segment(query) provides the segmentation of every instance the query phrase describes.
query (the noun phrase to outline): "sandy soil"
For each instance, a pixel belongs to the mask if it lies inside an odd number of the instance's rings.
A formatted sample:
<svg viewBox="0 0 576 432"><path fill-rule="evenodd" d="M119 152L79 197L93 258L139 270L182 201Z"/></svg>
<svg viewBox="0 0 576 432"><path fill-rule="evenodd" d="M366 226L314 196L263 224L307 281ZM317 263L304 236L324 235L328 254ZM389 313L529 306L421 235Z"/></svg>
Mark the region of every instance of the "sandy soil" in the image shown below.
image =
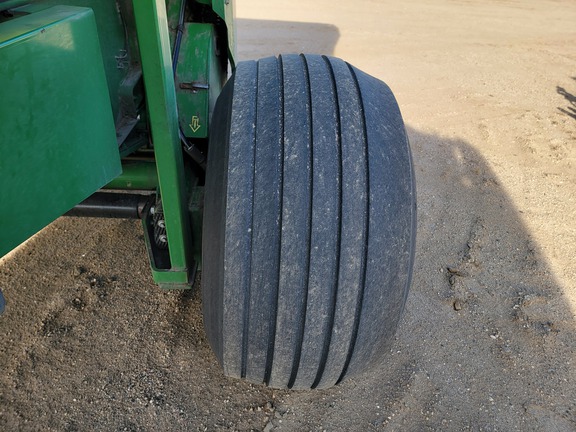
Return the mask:
<svg viewBox="0 0 576 432"><path fill-rule="evenodd" d="M60 219L0 265L0 283L8 301L7 313L0 319L0 430L91 430L164 431L261 430L310 431L427 430L576 431L576 3L569 0L410 0L359 0L352 2L285 0L244 0L238 4L238 45L241 58L259 57L280 52L321 52L341 57L387 82L396 94L408 128L418 179L419 233L414 282L397 338L387 359L373 372L326 391L294 392L276 391L224 378L204 338L197 292L161 292L151 281L139 224L131 221Z"/></svg>

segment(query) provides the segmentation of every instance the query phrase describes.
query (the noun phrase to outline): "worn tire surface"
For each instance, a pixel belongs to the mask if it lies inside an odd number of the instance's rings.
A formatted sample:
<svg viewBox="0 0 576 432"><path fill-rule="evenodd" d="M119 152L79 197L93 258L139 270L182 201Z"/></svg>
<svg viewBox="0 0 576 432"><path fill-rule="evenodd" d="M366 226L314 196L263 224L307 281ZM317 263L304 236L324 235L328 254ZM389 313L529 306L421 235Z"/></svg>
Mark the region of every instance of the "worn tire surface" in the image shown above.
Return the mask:
<svg viewBox="0 0 576 432"><path fill-rule="evenodd" d="M401 115L391 91L384 83L335 58L313 55L287 55L240 63L218 100L213 117L207 173L203 244L203 312L207 337L227 375L279 388L327 388L366 369L382 359L392 339L404 305L410 283L415 244L415 186L410 151Z"/></svg>

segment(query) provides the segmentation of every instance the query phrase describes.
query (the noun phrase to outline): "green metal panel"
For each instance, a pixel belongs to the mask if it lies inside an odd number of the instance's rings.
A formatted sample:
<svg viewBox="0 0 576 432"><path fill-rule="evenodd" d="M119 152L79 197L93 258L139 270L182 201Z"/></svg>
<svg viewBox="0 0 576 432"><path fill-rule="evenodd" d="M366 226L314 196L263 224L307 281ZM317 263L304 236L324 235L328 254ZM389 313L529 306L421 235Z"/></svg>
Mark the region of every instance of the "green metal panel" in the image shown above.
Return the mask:
<svg viewBox="0 0 576 432"><path fill-rule="evenodd" d="M222 88L224 74L220 72L220 63L216 55L215 39L216 35L214 27L210 24L186 23L184 28L176 75L176 88L180 126L185 135L190 138L208 138L209 122L209 117L212 112L216 100Z"/></svg>
<svg viewBox="0 0 576 432"><path fill-rule="evenodd" d="M26 0L3 0L5 1L0 1L0 11L2 11L18 7L28 3L28 1Z"/></svg>
<svg viewBox="0 0 576 432"><path fill-rule="evenodd" d="M234 22L235 16L235 0L195 0L199 3L211 6L214 11L219 17L223 19L226 24L227 33L226 36L228 40L229 58L232 65L235 65L236 49L236 39ZM174 0L166 0L170 2Z"/></svg>
<svg viewBox="0 0 576 432"><path fill-rule="evenodd" d="M154 279L162 286L180 284L179 288L185 288L193 269L191 229L187 210L184 166L179 132L175 90L170 49L170 45L165 4L164 0L134 0L133 4L141 56L148 112L158 171L158 177L163 206L170 259L170 268L158 268L153 265Z"/></svg>
<svg viewBox="0 0 576 432"><path fill-rule="evenodd" d="M100 57L103 61L107 79L109 97L114 119L118 116L120 100L118 96L119 88L129 72L131 59L130 47L126 39L126 30L119 9L122 3L129 0L87 0L34 0L28 5L19 9L18 12L37 12L56 6L86 7L92 9L95 17L98 31L97 36L100 42L101 52ZM126 26L131 25L130 21L126 21Z"/></svg>
<svg viewBox="0 0 576 432"><path fill-rule="evenodd" d="M94 16L91 9L77 7L57 6L0 24L0 86L2 94L0 106L0 171L2 182L0 189L0 257L117 176L121 170L114 125Z"/></svg>

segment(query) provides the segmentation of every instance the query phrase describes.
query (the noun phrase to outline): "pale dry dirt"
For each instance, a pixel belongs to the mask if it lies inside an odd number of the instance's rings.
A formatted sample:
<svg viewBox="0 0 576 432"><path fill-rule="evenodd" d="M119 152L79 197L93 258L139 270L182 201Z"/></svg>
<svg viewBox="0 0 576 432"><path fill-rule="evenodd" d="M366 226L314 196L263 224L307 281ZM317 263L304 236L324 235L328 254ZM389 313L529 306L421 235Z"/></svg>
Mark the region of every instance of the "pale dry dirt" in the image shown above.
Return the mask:
<svg viewBox="0 0 576 432"><path fill-rule="evenodd" d="M204 338L197 292L161 292L151 281L140 225L132 221L60 219L0 264L0 283L9 303L6 314L0 319L0 430L202 431L234 430L335 431L395 430L576 431L576 3L571 0L468 0L358 1L244 0L237 5L239 56L246 59L284 52L309 52L336 55L387 82L395 92L405 119L414 154L418 185L419 231L414 281L397 337L389 354L374 371L325 391L295 392L277 391L224 378Z"/></svg>

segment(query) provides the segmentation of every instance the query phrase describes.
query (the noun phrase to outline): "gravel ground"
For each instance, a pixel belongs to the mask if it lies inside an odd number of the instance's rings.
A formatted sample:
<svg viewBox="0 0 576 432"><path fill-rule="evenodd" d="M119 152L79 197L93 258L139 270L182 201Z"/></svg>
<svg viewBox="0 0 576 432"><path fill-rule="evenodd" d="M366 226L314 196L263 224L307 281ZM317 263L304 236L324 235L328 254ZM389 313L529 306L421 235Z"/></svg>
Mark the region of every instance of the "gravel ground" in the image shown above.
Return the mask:
<svg viewBox="0 0 576 432"><path fill-rule="evenodd" d="M61 218L0 263L0 284L8 300L7 311L0 321L0 431L220 431L364 431L371 430L576 431L576 39L576 2L565 0L488 1L440 0L329 2L243 0L237 5L239 56L246 59L284 52L309 52L336 55L387 82L396 94L405 119L414 154L418 186L419 228L414 282L394 345L382 364L369 373L328 390L301 392L279 391L224 378L203 334L198 288L188 292L161 292L151 280L140 224L132 221Z"/></svg>

